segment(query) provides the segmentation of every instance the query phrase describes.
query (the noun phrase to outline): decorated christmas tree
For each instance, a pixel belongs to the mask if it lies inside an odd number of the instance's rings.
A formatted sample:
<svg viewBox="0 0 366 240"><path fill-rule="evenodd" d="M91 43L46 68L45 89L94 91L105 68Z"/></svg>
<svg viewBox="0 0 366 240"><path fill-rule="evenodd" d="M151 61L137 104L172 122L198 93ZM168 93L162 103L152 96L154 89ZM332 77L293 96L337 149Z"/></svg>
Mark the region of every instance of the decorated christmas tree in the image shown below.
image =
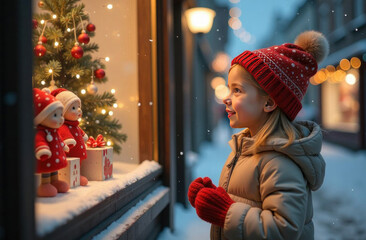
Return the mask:
<svg viewBox="0 0 366 240"><path fill-rule="evenodd" d="M33 39L34 53L33 86L41 89L47 87L51 90L58 88L64 88L75 93L80 98L82 103L83 117L79 120L81 128L90 136L96 136L101 133L113 146L115 151L119 153L121 149L121 144L126 140L127 136L119 131L122 127L118 120L113 118L108 113L108 108L116 107L116 99L113 93L107 92L97 93L98 88L94 83L104 83L108 80L104 73L105 66L102 58L93 58L92 53L98 52L98 44L89 40L94 36L96 28L90 21L88 14L85 11L85 5L78 0L44 0L37 3L42 13L33 15Z"/></svg>

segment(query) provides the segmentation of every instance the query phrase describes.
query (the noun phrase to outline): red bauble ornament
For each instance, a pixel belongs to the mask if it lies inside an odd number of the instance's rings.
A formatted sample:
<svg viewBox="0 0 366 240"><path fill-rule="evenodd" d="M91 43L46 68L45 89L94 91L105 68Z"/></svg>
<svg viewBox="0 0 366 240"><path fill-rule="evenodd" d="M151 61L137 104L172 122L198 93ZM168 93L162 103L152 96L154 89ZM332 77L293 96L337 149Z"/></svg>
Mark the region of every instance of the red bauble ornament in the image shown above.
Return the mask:
<svg viewBox="0 0 366 240"><path fill-rule="evenodd" d="M47 38L46 37L42 35L42 36L39 37L39 41L40 41L45 44L47 43Z"/></svg>
<svg viewBox="0 0 366 240"><path fill-rule="evenodd" d="M71 54L74 58L78 59L82 57L83 55L83 51L82 47L79 46L78 43L75 43L75 45L71 50Z"/></svg>
<svg viewBox="0 0 366 240"><path fill-rule="evenodd" d="M105 71L102 69L98 69L94 71L94 74L96 78L101 79L105 77Z"/></svg>
<svg viewBox="0 0 366 240"><path fill-rule="evenodd" d="M88 35L89 34L86 34L85 30L82 30L82 33L78 36L78 40L80 43L84 43L85 44L89 43L90 39Z"/></svg>
<svg viewBox="0 0 366 240"><path fill-rule="evenodd" d="M89 23L86 28L88 30L86 31L93 32L94 32L96 28L94 24L90 23Z"/></svg>
<svg viewBox="0 0 366 240"><path fill-rule="evenodd" d="M38 26L38 21L36 19L32 19L32 25L33 29L36 29Z"/></svg>
<svg viewBox="0 0 366 240"><path fill-rule="evenodd" d="M42 42L38 42L38 45L35 46L34 51L35 56L40 57L44 56L46 52L46 48L42 45Z"/></svg>

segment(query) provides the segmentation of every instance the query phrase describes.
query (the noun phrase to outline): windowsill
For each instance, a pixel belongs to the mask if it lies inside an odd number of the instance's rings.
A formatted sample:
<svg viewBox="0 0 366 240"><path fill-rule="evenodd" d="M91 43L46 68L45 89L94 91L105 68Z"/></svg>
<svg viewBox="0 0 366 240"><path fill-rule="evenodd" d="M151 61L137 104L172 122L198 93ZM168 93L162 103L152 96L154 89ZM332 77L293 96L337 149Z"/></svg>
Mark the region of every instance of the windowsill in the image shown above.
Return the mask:
<svg viewBox="0 0 366 240"><path fill-rule="evenodd" d="M131 191L140 187L139 180L151 181L157 177L162 172L162 168L156 161L145 161L139 165L114 162L113 178L105 181L90 181L86 187L78 187L70 189L68 193L60 194L53 198L38 198L35 200L36 222L36 232L39 237L43 237L50 234L55 230L62 231L62 226L70 224L70 221L77 222L76 218L83 214L89 216L94 214L97 217L106 213L105 209L108 209L111 213L115 212L110 208L116 207L113 203L117 201L121 202L121 198L128 201L128 196L132 197ZM121 193L120 196L116 196L116 193ZM92 210L97 207L97 211ZM103 206L100 208L101 202ZM141 194L136 192L136 195ZM98 211L100 212L98 216Z"/></svg>

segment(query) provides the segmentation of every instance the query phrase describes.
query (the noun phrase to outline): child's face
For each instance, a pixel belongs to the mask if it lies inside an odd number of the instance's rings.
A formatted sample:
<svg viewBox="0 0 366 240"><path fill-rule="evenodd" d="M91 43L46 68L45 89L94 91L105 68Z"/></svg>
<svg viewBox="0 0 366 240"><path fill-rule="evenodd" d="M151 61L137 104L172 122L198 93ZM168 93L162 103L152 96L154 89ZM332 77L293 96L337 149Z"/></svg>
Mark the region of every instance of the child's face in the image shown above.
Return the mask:
<svg viewBox="0 0 366 240"><path fill-rule="evenodd" d="M64 122L63 112L63 108L59 107L49 114L46 119L45 119L39 124L50 128L56 129L60 127L61 127Z"/></svg>
<svg viewBox="0 0 366 240"><path fill-rule="evenodd" d="M74 101L76 102L72 103L64 114L64 116L66 120L75 121L79 119L82 115L81 105L78 101Z"/></svg>
<svg viewBox="0 0 366 240"><path fill-rule="evenodd" d="M266 103L266 98L259 94L259 90L251 83L251 76L243 67L239 66L235 66L230 70L228 77L228 86L230 91L229 94L223 101L226 106L226 110L228 114L230 121L230 126L233 128L243 128L247 127L251 131L253 136L253 131L257 132L262 124L264 123L266 115L264 111L264 107Z"/></svg>

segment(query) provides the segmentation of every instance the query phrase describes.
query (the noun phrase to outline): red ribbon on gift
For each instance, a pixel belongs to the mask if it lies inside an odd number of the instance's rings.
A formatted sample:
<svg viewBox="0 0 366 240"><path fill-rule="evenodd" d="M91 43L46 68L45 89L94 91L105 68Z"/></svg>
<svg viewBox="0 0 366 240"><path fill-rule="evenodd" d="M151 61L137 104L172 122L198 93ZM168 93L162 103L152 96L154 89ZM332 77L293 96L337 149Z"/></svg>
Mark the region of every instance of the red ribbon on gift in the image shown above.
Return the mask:
<svg viewBox="0 0 366 240"><path fill-rule="evenodd" d="M89 138L87 142L87 146L93 148L100 147L104 147L106 144L105 140L104 142L104 138L100 133L95 140L92 136L90 137Z"/></svg>

